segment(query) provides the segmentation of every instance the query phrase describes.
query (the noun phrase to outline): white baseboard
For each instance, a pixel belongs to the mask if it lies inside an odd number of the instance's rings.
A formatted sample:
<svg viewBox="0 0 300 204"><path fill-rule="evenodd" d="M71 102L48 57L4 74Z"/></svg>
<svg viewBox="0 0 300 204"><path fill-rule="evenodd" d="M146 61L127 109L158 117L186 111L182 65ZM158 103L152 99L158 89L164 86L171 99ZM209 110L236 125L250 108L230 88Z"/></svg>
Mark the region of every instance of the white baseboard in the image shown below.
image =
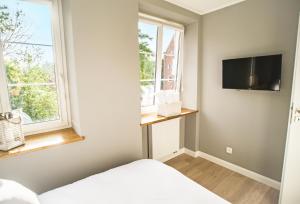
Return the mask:
<svg viewBox="0 0 300 204"><path fill-rule="evenodd" d="M193 151L186 148L184 148L177 152L179 152L187 154L193 157L200 157L217 164L233 171L250 178L264 184L276 189L280 190L280 182L277 181L249 170L234 164L218 158L203 152L199 151ZM180 155L179 153L177 156ZM175 155L173 158L176 157Z"/></svg>
<svg viewBox="0 0 300 204"><path fill-rule="evenodd" d="M174 158L184 153L186 153L184 148L181 149L174 153L163 157L159 159L158 160L162 162L165 162Z"/></svg>
<svg viewBox="0 0 300 204"><path fill-rule="evenodd" d="M196 152L193 151L189 149L185 148L183 148L184 153L188 155L193 157L197 157L197 156Z"/></svg>

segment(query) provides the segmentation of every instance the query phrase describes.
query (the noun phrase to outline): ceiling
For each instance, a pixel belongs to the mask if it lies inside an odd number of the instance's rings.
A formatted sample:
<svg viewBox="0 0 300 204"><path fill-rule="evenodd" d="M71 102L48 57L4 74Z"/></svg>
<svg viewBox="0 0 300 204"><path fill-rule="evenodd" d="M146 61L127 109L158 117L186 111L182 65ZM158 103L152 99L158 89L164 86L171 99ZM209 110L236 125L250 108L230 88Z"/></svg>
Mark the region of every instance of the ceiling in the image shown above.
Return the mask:
<svg viewBox="0 0 300 204"><path fill-rule="evenodd" d="M245 1L246 0L164 0L171 3L184 8L188 10L192 11L201 15L209 13L226 7Z"/></svg>

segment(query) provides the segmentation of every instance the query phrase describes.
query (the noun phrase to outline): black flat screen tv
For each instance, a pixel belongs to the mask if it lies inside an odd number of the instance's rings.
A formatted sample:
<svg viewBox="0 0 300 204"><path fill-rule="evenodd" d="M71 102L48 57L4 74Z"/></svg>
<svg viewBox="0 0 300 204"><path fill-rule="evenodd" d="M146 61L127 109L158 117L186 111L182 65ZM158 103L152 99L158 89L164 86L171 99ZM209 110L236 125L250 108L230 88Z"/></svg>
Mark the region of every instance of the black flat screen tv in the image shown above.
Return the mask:
<svg viewBox="0 0 300 204"><path fill-rule="evenodd" d="M253 57L223 60L223 89L236 89L241 90L245 89L250 90L261 90L280 91L281 74L282 60L282 54L277 54L279 55L274 55Z"/></svg>

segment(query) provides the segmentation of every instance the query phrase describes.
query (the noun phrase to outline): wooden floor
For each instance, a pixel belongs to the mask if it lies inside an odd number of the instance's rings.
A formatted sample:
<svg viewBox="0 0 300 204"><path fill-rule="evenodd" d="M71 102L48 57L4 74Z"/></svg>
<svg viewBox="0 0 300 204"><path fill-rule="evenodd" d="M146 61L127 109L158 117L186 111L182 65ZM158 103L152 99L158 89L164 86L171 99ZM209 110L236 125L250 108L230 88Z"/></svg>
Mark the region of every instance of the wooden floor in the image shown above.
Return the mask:
<svg viewBox="0 0 300 204"><path fill-rule="evenodd" d="M258 182L242 175L220 166L204 159L200 158L194 158L190 156L184 154L166 162L166 164L178 170L185 175L216 194L228 201L232 203L245 204L277 204L278 202L279 191Z"/></svg>

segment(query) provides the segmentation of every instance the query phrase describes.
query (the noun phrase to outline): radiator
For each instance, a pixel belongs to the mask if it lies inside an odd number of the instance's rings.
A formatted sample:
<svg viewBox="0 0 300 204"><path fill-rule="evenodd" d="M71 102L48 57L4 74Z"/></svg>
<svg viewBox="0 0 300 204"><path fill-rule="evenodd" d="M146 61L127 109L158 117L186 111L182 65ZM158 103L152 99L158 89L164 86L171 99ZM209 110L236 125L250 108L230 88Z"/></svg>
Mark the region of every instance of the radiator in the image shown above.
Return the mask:
<svg viewBox="0 0 300 204"><path fill-rule="evenodd" d="M174 119L158 123L152 125L150 139L150 153L152 158L155 159L159 160L167 156L171 155L175 153L179 150L180 134L180 118L175 118L177 119Z"/></svg>

